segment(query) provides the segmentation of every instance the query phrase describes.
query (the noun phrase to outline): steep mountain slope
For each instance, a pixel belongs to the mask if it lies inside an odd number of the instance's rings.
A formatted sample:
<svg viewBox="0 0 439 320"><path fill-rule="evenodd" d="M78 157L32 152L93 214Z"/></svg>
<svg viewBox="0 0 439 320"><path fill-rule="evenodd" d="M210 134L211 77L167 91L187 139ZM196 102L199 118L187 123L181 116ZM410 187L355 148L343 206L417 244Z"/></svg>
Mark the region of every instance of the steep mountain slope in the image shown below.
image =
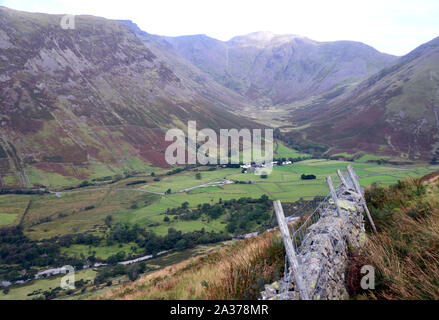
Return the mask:
<svg viewBox="0 0 439 320"><path fill-rule="evenodd" d="M164 159L164 129L172 127L183 127L187 120L197 120L200 127L219 128L255 127L253 123L237 117L227 110L239 109L246 104L245 99L218 84L208 76L174 53L170 44L160 38L141 31L133 23L125 21L115 21L89 16L76 16L74 31L60 28L61 15L36 14L22 12L0 7L0 171L3 184L14 184L14 172L20 172L20 185L33 185L33 180L26 173L26 168L54 172L81 180L89 177L88 165L93 162L115 165L120 167L133 160L158 166L166 166Z"/></svg>
<svg viewBox="0 0 439 320"><path fill-rule="evenodd" d="M235 37L229 41L224 42L201 35L166 38L182 56L207 73L220 83L236 91L262 106L287 103L322 93L344 83L348 83L372 74L393 63L396 57L378 52L373 48L361 43L349 41L323 42L314 41L307 38L293 35L277 35L267 32L258 32L243 36Z"/></svg>
<svg viewBox="0 0 439 320"><path fill-rule="evenodd" d="M422 47L358 85L351 84L390 65L397 59L361 43L345 41L320 43L303 37L260 32L223 42L202 35L172 38L151 35L142 31L130 21L115 21L89 16L76 16L76 30L63 30L60 26L61 15L33 14L0 7L0 186L30 186L40 183L41 176L47 173L53 174L64 184L144 168L148 165L165 167L164 152L166 145L163 132L172 127L184 128L187 120L197 120L200 128L230 128L257 127L255 123L235 115L234 111L255 110L255 106L287 106L292 102L321 96L312 105L291 112L291 122L305 128L300 137L334 147L330 153L358 150L428 159L437 149L438 98L437 41Z"/></svg>
<svg viewBox="0 0 439 320"><path fill-rule="evenodd" d="M393 66L386 68L355 86L340 88L316 100L310 105L299 110L294 110L291 115L291 121L300 126L305 124L306 128L301 133L306 139L332 146L331 154L347 151L360 150L381 154L386 154L413 159L424 159L428 160L439 153L439 38L436 38L401 58Z"/></svg>

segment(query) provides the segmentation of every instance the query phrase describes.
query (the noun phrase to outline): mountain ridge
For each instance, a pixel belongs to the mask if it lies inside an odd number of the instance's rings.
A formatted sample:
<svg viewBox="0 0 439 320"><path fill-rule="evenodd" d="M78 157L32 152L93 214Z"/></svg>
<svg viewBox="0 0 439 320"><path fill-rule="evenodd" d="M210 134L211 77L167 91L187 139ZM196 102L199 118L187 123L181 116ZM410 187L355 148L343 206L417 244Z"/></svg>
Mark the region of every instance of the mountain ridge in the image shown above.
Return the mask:
<svg viewBox="0 0 439 320"><path fill-rule="evenodd" d="M75 173L74 166L86 166L93 162L120 167L134 159L160 167L167 167L164 156L166 145L164 135L167 129L175 127L184 128L187 120L197 120L199 126L217 129L224 128L261 127L249 121L235 115L231 111L246 105L246 100L237 94L219 85L183 59L171 52L168 42L135 28L133 24L90 16L75 16L75 30L63 30L59 24L62 15L32 14L0 7L0 116L1 175L7 180L14 179L15 172L19 172L21 186L32 185L25 168L31 166L32 172L49 170L81 180L91 176L87 167L83 173Z"/></svg>
<svg viewBox="0 0 439 320"><path fill-rule="evenodd" d="M259 106L269 106L279 104L286 104L328 91L344 83L348 83L359 80L378 71L394 62L396 57L378 52L377 50L363 43L351 41L319 42L298 35L277 35L265 32L258 32L247 35L235 37L228 41L222 41L203 35L199 35L175 37L166 37L166 40L172 44L178 53L203 71L209 74L218 82L244 96Z"/></svg>
<svg viewBox="0 0 439 320"><path fill-rule="evenodd" d="M439 126L439 37L413 50L407 55L402 57L393 65L384 69L359 83L353 86L342 89L330 96L319 98L299 110L292 110L290 119L298 125L309 125L300 135L306 135L308 139L322 143L327 143L333 147L332 154L354 150L360 150L408 158L412 160L421 159L428 160L438 154Z"/></svg>

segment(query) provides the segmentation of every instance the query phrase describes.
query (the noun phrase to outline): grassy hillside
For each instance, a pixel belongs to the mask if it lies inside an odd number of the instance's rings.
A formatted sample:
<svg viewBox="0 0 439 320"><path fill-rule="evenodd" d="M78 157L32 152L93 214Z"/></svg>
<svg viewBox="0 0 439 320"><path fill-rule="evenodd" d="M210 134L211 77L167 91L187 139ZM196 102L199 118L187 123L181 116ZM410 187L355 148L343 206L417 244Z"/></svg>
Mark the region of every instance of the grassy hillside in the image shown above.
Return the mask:
<svg viewBox="0 0 439 320"><path fill-rule="evenodd" d="M439 299L439 269L438 265L439 221L438 199L439 191L439 172L422 179L409 179L388 187L373 186L367 190L367 202L379 232L376 236L370 235L369 242L362 252L351 252L351 262L347 270L347 282L351 296L356 299ZM188 260L148 275L130 284L126 284L99 297L101 299L254 299L266 281L276 279L282 272L284 255L283 246L277 232L272 232L250 239L235 243L206 255ZM365 292L361 290L359 285L361 278L360 268L366 264L374 266L376 271L376 289Z"/></svg>
<svg viewBox="0 0 439 320"><path fill-rule="evenodd" d="M133 283L124 285L103 295L100 299L221 299L256 299L264 284L277 279L283 271L285 253L281 239L277 233L271 232L257 237L233 243L217 251L198 257L187 260L141 278Z"/></svg>
<svg viewBox="0 0 439 320"><path fill-rule="evenodd" d="M368 205L379 232L378 235L371 236L367 247L362 251L354 254L348 278L352 295L359 299L421 299L439 299L439 246L439 171L422 179L409 179L387 188L374 186L366 192ZM376 271L376 289L364 293L359 287L359 269L365 264L374 266Z"/></svg>

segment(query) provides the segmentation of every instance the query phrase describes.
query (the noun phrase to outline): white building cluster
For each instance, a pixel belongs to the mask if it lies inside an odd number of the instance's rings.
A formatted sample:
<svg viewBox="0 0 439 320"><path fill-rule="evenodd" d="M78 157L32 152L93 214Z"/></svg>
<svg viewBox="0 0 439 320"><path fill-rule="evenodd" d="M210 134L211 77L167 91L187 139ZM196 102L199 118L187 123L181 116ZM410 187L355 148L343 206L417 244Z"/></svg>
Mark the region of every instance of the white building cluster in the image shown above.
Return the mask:
<svg viewBox="0 0 439 320"><path fill-rule="evenodd" d="M266 164L264 163L260 164L244 164L240 166L243 169L253 171L257 169L258 168L262 168L266 167ZM281 164L282 166L285 165L292 165L292 161L283 161ZM278 162L276 161L271 162L272 167L277 166L278 166Z"/></svg>

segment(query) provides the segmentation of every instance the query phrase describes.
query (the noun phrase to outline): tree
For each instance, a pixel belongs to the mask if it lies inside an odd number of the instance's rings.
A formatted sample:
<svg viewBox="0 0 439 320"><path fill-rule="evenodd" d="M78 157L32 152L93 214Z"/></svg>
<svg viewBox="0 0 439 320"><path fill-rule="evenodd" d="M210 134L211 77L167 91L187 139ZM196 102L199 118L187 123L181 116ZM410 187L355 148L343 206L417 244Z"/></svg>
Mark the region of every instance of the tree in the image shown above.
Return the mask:
<svg viewBox="0 0 439 320"><path fill-rule="evenodd" d="M166 194L171 194L171 192L172 192L170 188L166 191Z"/></svg>
<svg viewBox="0 0 439 320"><path fill-rule="evenodd" d="M201 173L197 173L195 176L195 177L197 180L201 180L202 178Z"/></svg>
<svg viewBox="0 0 439 320"><path fill-rule="evenodd" d="M431 161L430 162L431 165L435 165L439 162L438 161L437 157L433 157Z"/></svg>
<svg viewBox="0 0 439 320"><path fill-rule="evenodd" d="M187 241L188 240L182 239L178 241L177 242L175 245L176 249L179 250L185 249L187 245Z"/></svg>
<svg viewBox="0 0 439 320"><path fill-rule="evenodd" d="M169 222L170 220L168 216L165 216L163 221L165 222Z"/></svg>
<svg viewBox="0 0 439 320"><path fill-rule="evenodd" d="M127 268L127 274L131 282L137 279L139 274L140 266L136 265L138 264L133 264Z"/></svg>
<svg viewBox="0 0 439 320"><path fill-rule="evenodd" d="M261 196L260 199L262 203L267 203L269 201L269 197L265 194Z"/></svg>
<svg viewBox="0 0 439 320"><path fill-rule="evenodd" d="M152 172L151 175L151 177L155 177L156 176L154 172Z"/></svg>
<svg viewBox="0 0 439 320"><path fill-rule="evenodd" d="M84 181L83 181L77 186L80 188L89 186L91 184L86 180Z"/></svg>
<svg viewBox="0 0 439 320"><path fill-rule="evenodd" d="M92 264L94 264L96 262L96 258L95 255L92 255L88 257L87 260Z"/></svg>
<svg viewBox="0 0 439 320"><path fill-rule="evenodd" d="M142 261L139 265L139 273L144 273L146 270L146 265L145 261Z"/></svg>
<svg viewBox="0 0 439 320"><path fill-rule="evenodd" d="M111 256L107 259L107 263L110 264L116 264L118 262L123 261L123 260L125 257L125 252L123 251L121 251L116 254Z"/></svg>

